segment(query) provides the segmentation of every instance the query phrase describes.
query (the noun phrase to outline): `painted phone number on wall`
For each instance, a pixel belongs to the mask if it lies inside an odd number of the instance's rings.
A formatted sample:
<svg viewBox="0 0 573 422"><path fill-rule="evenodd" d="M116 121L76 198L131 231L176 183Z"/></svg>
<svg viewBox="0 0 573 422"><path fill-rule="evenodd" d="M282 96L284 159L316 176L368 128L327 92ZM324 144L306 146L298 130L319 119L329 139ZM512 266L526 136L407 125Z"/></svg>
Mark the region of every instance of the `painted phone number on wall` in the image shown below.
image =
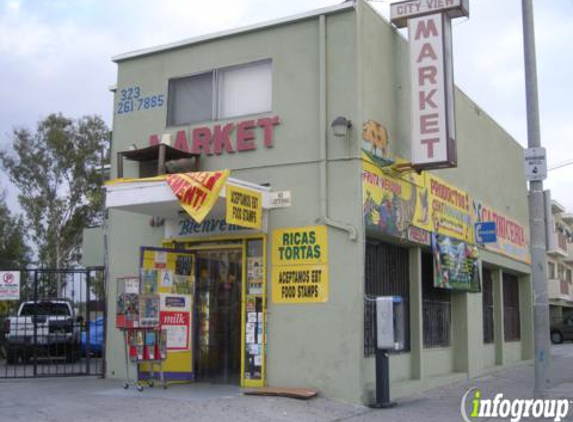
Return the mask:
<svg viewBox="0 0 573 422"><path fill-rule="evenodd" d="M138 86L121 89L119 93L120 99L117 104L117 109L116 114L124 114L161 107L165 104L165 98L164 94L146 96L142 96L140 87Z"/></svg>

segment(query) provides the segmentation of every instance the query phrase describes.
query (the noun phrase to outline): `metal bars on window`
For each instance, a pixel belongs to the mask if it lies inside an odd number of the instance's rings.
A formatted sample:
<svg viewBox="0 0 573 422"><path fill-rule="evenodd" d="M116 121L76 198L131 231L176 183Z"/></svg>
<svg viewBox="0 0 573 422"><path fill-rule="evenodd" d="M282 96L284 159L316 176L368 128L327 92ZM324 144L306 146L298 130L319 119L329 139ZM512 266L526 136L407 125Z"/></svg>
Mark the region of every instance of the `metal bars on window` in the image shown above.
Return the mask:
<svg viewBox="0 0 573 422"><path fill-rule="evenodd" d="M425 348L430 348L449 347L451 344L451 294L448 290L435 288L434 285L433 258L431 254L427 253L422 253L422 291L423 331L423 344Z"/></svg>
<svg viewBox="0 0 573 422"><path fill-rule="evenodd" d="M504 337L506 342L515 341L520 341L520 317L519 294L519 282L516 276L504 273L503 276L503 291L504 313Z"/></svg>
<svg viewBox="0 0 573 422"><path fill-rule="evenodd" d="M365 293L366 297L364 307L364 356L370 356L375 353L376 343L376 318L374 296L401 296L403 301L406 331L405 336L405 343L403 352L408 352L410 348L409 294L409 258L407 249L384 243L370 237L366 242L365 267Z"/></svg>
<svg viewBox="0 0 573 422"><path fill-rule="evenodd" d="M483 342L486 344L494 343L494 311L493 288L493 282L491 270L487 268L483 268L482 274L483 274L482 306L483 318Z"/></svg>

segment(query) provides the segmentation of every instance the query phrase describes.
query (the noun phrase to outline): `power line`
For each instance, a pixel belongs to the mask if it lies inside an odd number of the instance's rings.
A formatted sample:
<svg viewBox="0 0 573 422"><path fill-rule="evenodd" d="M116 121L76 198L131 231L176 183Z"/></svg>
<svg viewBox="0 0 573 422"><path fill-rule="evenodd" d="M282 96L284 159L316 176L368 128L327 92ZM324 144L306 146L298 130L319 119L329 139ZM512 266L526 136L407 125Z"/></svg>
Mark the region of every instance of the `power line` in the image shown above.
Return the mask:
<svg viewBox="0 0 573 422"><path fill-rule="evenodd" d="M573 164L573 159L555 165L549 168L548 171L550 171L558 169L563 167L568 166Z"/></svg>

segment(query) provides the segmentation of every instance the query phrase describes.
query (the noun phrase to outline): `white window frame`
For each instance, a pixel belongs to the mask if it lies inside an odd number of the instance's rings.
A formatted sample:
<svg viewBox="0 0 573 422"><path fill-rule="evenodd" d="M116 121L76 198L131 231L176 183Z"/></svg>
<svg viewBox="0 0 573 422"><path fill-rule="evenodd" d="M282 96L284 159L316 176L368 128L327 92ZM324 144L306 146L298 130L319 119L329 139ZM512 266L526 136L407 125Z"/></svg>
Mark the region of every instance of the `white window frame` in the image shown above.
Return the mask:
<svg viewBox="0 0 573 422"><path fill-rule="evenodd" d="M206 71L199 72L185 76L169 78L167 91L169 97L167 100L166 127L172 127L194 125L204 122L209 122L221 120L233 119L253 115L257 115L272 112L274 99L273 79L273 67L272 59L269 58L231 66L223 67ZM248 113L229 116L222 118L221 115L220 104L222 97L220 79L221 73L238 69L252 67L266 63L270 64L271 74L271 84L270 89L271 102L269 110L263 110L252 113ZM212 73L212 102L211 119L201 121L176 124L171 123L171 116L173 104L171 97L170 83L173 81L200 76L208 73Z"/></svg>

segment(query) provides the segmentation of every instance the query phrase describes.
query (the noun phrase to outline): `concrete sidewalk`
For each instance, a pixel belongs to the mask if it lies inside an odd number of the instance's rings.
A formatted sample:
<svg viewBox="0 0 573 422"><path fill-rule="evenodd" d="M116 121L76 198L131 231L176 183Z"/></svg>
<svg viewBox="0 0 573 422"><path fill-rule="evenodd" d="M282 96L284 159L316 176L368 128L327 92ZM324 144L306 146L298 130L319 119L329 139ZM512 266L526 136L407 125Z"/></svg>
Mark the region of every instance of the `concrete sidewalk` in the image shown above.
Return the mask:
<svg viewBox="0 0 573 422"><path fill-rule="evenodd" d="M5 380L0 381L0 420L13 422L60 421L80 422L117 421L149 422L164 421L172 422L183 421L259 422L278 421L354 422L371 421L461 421L460 408L461 398L468 389L475 386L480 388L484 398L492 398L498 393L503 393L506 398L530 398L533 386L533 363L526 363L466 382L453 384L399 401L397 407L384 410L374 410L361 406L350 405L320 397L309 401L280 398L243 396L240 389L232 386L201 384L174 386L166 390L160 388L146 389L140 393L133 389L123 390L121 381L90 378L76 378ZM553 381L552 398L565 397L573 399L573 343L553 347ZM573 405L567 419L573 421Z"/></svg>

